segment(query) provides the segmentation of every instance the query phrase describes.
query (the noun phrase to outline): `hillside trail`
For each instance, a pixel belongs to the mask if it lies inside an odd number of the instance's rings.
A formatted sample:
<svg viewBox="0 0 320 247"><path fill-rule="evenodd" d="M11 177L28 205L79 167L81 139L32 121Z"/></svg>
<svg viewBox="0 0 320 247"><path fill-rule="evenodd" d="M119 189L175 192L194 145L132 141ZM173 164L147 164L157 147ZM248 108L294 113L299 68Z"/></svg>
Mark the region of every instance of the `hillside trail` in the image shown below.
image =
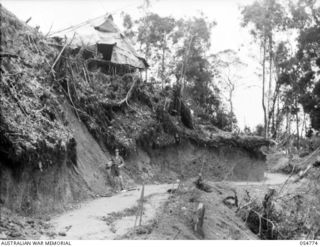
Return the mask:
<svg viewBox="0 0 320 247"><path fill-rule="evenodd" d="M121 192L111 197L103 197L95 199L92 201L82 203L79 208L62 214L54 218L50 222L57 233L64 233L66 236L59 235L55 238L60 239L78 240L83 239L90 240L114 239L126 233L134 226L136 217L134 212L127 216L119 216L112 222L108 224L108 214L113 214L123 212L124 210L132 208L138 205L141 193L141 188L139 189L125 192ZM159 185L145 185L144 196L145 200L144 205L143 224L151 220L155 217L158 208L166 201L169 196L168 189L173 188L174 185L166 184L161 184Z"/></svg>
<svg viewBox="0 0 320 247"><path fill-rule="evenodd" d="M56 239L68 239L77 240L84 239L88 240L93 239L97 240L108 239L116 239L127 233L134 226L136 217L134 207L136 207L141 194L141 189L137 190L122 192L111 197L104 197L80 204L79 208L62 214L52 219L51 223L56 232L66 236L57 235ZM177 185L170 184L160 184L158 185L145 185L145 191L144 196L145 200L144 204L143 225L155 218L156 214L168 198L169 194L167 190ZM243 185L276 185L285 182L288 176L274 173L265 173L265 180L259 182L233 181L213 182L222 185L225 183L242 186ZM122 212L132 208L132 213L127 215ZM113 214L115 218L110 218Z"/></svg>

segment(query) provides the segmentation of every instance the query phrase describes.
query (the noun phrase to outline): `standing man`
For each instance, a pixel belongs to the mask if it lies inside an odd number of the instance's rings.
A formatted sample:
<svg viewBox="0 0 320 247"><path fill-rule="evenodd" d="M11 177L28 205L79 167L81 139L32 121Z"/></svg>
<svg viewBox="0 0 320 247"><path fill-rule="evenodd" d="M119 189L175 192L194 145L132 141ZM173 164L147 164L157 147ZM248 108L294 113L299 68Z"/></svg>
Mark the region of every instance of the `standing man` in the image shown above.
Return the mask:
<svg viewBox="0 0 320 247"><path fill-rule="evenodd" d="M117 147L115 150L115 156L107 165L107 169L111 168L111 174L115 182L115 183L120 185L120 190L122 191L124 190L123 185L123 179L120 173L120 167L121 169L124 165L124 161L123 159L119 154L119 150Z"/></svg>

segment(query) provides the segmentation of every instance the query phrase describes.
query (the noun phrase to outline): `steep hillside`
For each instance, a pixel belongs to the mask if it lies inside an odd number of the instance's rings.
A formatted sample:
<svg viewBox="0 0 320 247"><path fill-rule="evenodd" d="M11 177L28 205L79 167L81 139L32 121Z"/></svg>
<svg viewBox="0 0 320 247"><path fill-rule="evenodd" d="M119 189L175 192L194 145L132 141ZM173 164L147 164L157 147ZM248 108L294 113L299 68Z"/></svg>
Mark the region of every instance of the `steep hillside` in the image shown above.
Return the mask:
<svg viewBox="0 0 320 247"><path fill-rule="evenodd" d="M53 81L50 75L51 66L60 50L49 46L46 39L38 32L19 21L16 17L1 6L1 51L0 126L1 203L10 208L27 213L44 213L64 208L70 202L77 202L86 198L93 194L104 191L108 191L105 177L99 168L106 159L105 155L92 137L88 138L87 132L83 131L81 136L86 136L87 150L94 154L94 160L84 160L84 154L81 149L80 135L74 132L84 127L79 123L72 122L72 116L65 106L65 99L53 89ZM104 183L99 187L95 185L101 181ZM95 179L92 179L93 174L97 174ZM91 168L89 173L87 167Z"/></svg>
<svg viewBox="0 0 320 247"><path fill-rule="evenodd" d="M58 38L48 39L36 30L29 27L1 6L1 56L0 119L0 154L1 204L9 209L28 214L41 214L63 210L69 205L92 197L110 195L113 189L112 182L108 176L105 166L117 146L126 162L124 177L128 186L141 181L151 183L192 177L203 171L206 177L214 180L233 179L240 180L244 179L258 180L263 178L264 164L264 157L259 148L270 143L262 138L239 136L217 130L211 126L200 125L198 121L193 119L190 111L181 98L179 87L162 89L141 80L138 74L107 75L89 66L96 61L88 57L86 48L71 49L65 41Z"/></svg>

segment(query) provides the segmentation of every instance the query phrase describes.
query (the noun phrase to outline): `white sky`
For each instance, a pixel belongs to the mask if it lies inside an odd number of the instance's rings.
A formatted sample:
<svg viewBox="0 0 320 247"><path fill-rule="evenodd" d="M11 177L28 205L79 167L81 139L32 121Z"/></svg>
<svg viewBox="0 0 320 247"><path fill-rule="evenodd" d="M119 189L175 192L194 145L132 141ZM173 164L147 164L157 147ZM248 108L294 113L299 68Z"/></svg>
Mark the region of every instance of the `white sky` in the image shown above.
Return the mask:
<svg viewBox="0 0 320 247"><path fill-rule="evenodd" d="M246 125L253 127L263 122L263 114L261 104L261 95L260 80L256 74L259 64L257 58L253 59L253 55L259 56L257 46L253 43L248 31L240 27L241 13L240 15L239 5L244 5L253 1L251 0L151 0L151 11L155 12L162 16L185 17L196 15L201 11L212 20L216 20L217 24L212 30L212 52L217 52L226 49L233 49L238 52L239 57L248 64L247 68L238 71L239 75L243 78L241 84L245 85L238 88L235 93L234 104L235 112L241 129ZM122 24L120 13L123 11L134 17L138 17L141 13L136 7L142 4L142 0L78 0L0 0L4 7L11 11L19 18L24 21L31 17L30 25L35 26L39 25L42 32L47 34L52 24L52 31L59 30L105 14L111 12L118 27Z"/></svg>

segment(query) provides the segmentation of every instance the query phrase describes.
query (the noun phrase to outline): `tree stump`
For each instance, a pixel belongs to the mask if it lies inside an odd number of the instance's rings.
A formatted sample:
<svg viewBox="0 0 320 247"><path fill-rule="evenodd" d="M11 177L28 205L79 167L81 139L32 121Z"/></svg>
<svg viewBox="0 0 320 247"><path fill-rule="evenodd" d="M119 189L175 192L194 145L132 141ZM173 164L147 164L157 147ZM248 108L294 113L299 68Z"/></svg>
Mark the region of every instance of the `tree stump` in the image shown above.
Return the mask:
<svg viewBox="0 0 320 247"><path fill-rule="evenodd" d="M196 210L194 214L194 231L198 233L201 237L204 237L203 226L205 212L205 208L203 203L199 203Z"/></svg>

